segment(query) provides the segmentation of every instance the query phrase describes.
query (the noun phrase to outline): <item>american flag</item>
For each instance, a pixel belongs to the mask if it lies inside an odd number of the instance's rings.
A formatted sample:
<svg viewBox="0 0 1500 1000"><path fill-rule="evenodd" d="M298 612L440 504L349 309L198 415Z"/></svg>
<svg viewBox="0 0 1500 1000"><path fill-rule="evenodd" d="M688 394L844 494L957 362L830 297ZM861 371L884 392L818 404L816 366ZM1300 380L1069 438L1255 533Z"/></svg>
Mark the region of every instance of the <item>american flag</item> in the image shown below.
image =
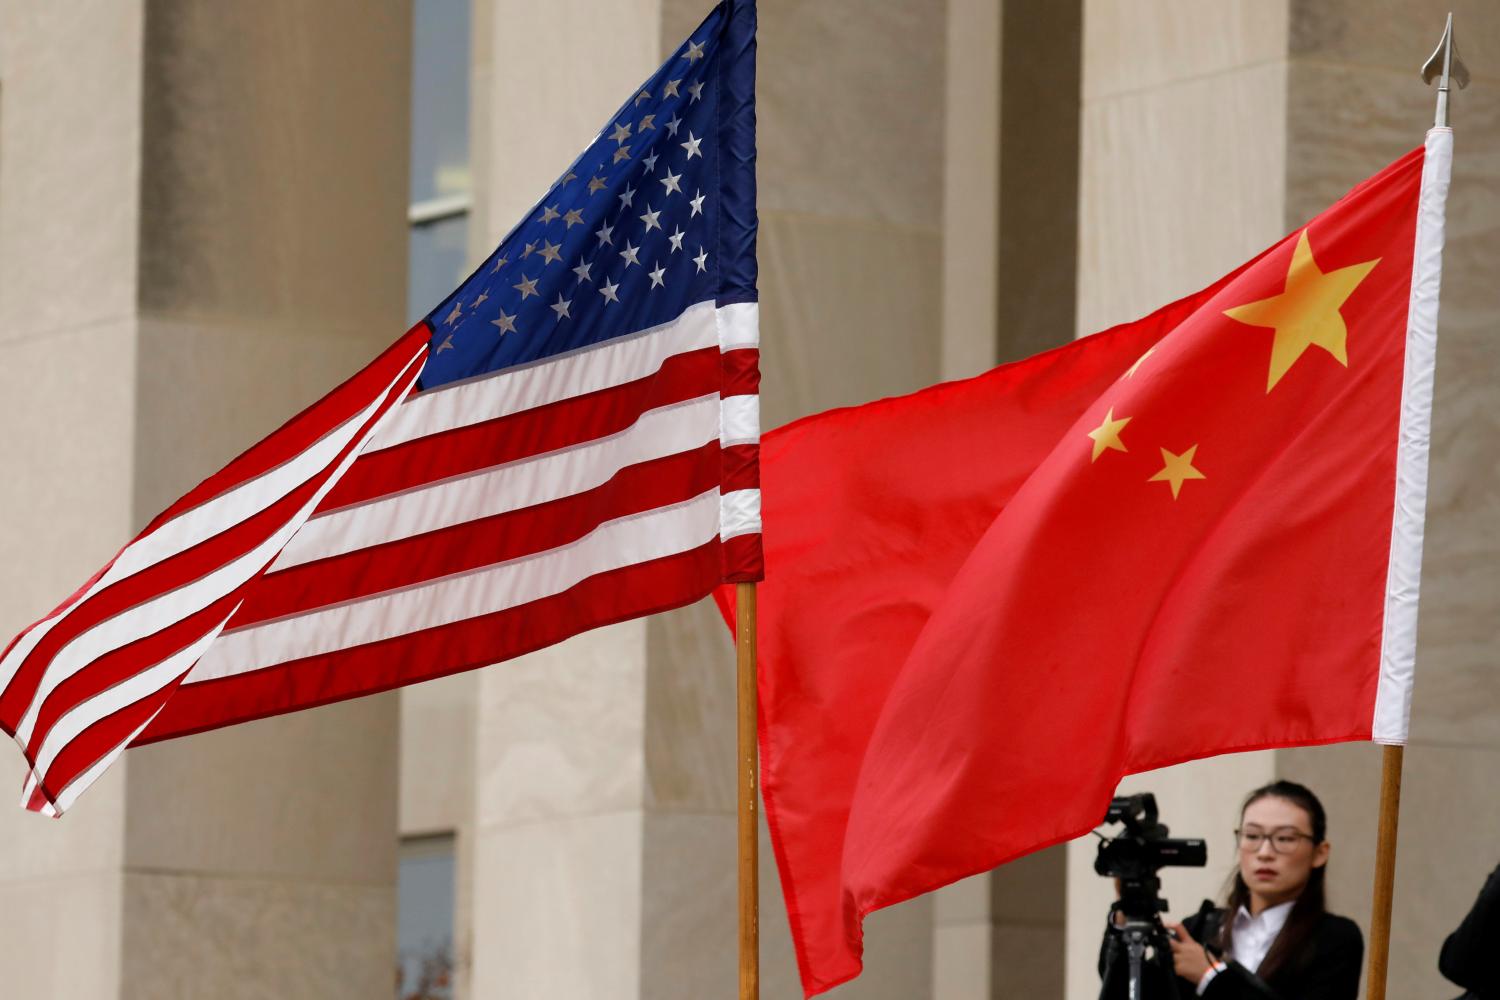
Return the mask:
<svg viewBox="0 0 1500 1000"><path fill-rule="evenodd" d="M19 743L31 768L21 800L28 809L58 816L128 747L366 694L512 658L593 627L690 603L720 584L760 578L753 3L725 0L627 101L491 256L438 307L371 364L174 504L59 608L15 638L0 659L0 725Z"/></svg>

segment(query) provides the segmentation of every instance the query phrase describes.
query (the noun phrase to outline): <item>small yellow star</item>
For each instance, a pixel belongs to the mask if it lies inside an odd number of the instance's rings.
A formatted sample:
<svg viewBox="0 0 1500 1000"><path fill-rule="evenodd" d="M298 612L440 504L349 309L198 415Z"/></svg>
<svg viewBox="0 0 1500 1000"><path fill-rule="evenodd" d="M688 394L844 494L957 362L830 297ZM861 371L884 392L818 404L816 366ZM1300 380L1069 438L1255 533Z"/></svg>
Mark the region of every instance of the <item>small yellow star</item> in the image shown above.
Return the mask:
<svg viewBox="0 0 1500 1000"><path fill-rule="evenodd" d="M1326 272L1321 271L1314 258L1308 235L1305 228L1299 237L1281 294L1226 310L1224 315L1252 326L1273 328L1274 334L1267 385L1268 394L1309 347L1316 345L1329 353L1344 367L1348 367L1346 348L1347 329L1339 309L1360 283L1379 262L1379 258Z"/></svg>
<svg viewBox="0 0 1500 1000"><path fill-rule="evenodd" d="M1106 449L1127 452L1128 450L1121 440L1120 433L1132 418L1126 417L1117 420L1113 418L1113 411L1110 407L1101 425L1087 434L1093 441L1091 461L1096 461Z"/></svg>
<svg viewBox="0 0 1500 1000"><path fill-rule="evenodd" d="M1147 482L1165 481L1169 483L1174 501L1178 497L1183 482L1190 479L1201 480L1207 477L1192 465L1197 446L1196 444L1180 455L1176 455L1164 448L1159 448L1164 462L1164 468L1152 476Z"/></svg>
<svg viewBox="0 0 1500 1000"><path fill-rule="evenodd" d="M1145 351L1131 366L1125 374L1125 378L1131 378L1137 372L1140 367L1154 352L1156 348L1152 346Z"/></svg>

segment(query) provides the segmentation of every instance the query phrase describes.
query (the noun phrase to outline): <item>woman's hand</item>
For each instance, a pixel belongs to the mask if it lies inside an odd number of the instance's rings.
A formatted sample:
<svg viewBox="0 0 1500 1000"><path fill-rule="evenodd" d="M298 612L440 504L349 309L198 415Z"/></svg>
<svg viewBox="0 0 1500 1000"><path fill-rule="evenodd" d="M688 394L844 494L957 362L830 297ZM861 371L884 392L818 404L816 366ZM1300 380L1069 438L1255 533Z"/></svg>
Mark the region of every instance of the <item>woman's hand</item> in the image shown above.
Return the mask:
<svg viewBox="0 0 1500 1000"><path fill-rule="evenodd" d="M1167 928L1174 933L1171 945L1175 974L1196 985L1209 968L1209 961L1202 945L1196 941L1182 923L1166 923Z"/></svg>

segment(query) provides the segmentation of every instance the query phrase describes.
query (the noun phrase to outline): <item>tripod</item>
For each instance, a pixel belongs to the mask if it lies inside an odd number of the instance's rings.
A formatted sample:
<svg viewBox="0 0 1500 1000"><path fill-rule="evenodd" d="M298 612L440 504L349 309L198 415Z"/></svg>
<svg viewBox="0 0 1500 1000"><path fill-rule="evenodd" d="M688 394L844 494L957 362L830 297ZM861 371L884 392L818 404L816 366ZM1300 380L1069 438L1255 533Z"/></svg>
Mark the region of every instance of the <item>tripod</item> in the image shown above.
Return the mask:
<svg viewBox="0 0 1500 1000"><path fill-rule="evenodd" d="M1102 976L1100 1000L1171 1000L1176 997L1175 975L1169 936L1158 915L1168 905L1156 895L1160 887L1159 879L1153 876L1142 879L1122 879L1120 900L1112 905L1108 920L1103 954L1101 960Z"/></svg>

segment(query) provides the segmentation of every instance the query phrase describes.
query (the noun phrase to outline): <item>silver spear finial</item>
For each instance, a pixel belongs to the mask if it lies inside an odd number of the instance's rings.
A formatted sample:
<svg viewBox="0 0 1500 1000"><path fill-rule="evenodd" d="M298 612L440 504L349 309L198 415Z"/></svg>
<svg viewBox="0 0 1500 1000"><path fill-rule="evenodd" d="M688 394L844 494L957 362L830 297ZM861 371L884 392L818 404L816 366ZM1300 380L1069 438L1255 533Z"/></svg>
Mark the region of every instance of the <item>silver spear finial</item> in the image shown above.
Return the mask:
<svg viewBox="0 0 1500 1000"><path fill-rule="evenodd" d="M1447 17L1444 33L1436 49L1421 69L1422 80L1429 84L1436 78L1439 82L1437 103L1434 123L1435 127L1447 127L1449 123L1449 99L1450 83L1456 83L1459 89L1466 89L1470 78L1468 70L1457 53L1453 29L1453 16L1451 11Z"/></svg>

